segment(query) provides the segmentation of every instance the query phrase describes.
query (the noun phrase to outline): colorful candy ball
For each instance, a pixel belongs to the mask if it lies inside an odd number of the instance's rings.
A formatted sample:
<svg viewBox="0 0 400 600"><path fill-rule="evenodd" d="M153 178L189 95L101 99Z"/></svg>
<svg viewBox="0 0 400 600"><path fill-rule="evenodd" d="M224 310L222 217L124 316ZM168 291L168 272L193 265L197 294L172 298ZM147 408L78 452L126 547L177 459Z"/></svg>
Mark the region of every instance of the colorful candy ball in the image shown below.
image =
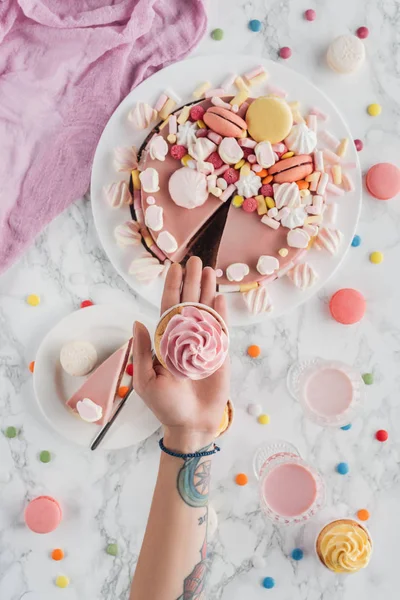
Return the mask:
<svg viewBox="0 0 400 600"><path fill-rule="evenodd" d="M336 468L337 472L342 475L346 475L349 471L349 466L347 463L343 462L342 462L338 464Z"/></svg>
<svg viewBox="0 0 400 600"><path fill-rule="evenodd" d="M378 251L375 251L371 253L369 257L370 262L374 264L379 264L384 261L384 256L382 252Z"/></svg>
<svg viewBox="0 0 400 600"><path fill-rule="evenodd" d="M279 50L279 54L280 58L284 59L288 59L291 57L292 53L291 49L288 47L283 47Z"/></svg>
<svg viewBox="0 0 400 600"><path fill-rule="evenodd" d="M370 518L370 514L368 510L366 509L359 509L357 513L357 518L362 521L366 521Z"/></svg>
<svg viewBox="0 0 400 600"><path fill-rule="evenodd" d="M368 385L372 385L374 382L374 377L373 373L364 373L362 376L362 378L365 384Z"/></svg>
<svg viewBox="0 0 400 600"><path fill-rule="evenodd" d="M51 558L56 561L59 561L63 559L64 557L64 553L62 549L56 548L58 549L54 549L51 554Z"/></svg>
<svg viewBox="0 0 400 600"><path fill-rule="evenodd" d="M49 452L50 451L44 450L40 452L39 458L42 463L49 463L51 460L51 453Z"/></svg>
<svg viewBox="0 0 400 600"><path fill-rule="evenodd" d="M236 484L240 486L244 486L247 485L248 481L248 476L244 473L240 473L236 475L235 480Z"/></svg>
<svg viewBox="0 0 400 600"><path fill-rule="evenodd" d="M304 554L303 550L299 548L296 548L292 550L291 556L293 560L298 561L303 559L304 555Z"/></svg>
<svg viewBox="0 0 400 600"><path fill-rule="evenodd" d="M254 32L258 32L261 30L262 26L262 25L261 21L257 19L253 19L252 21L251 19L248 25L250 30Z"/></svg>
<svg viewBox="0 0 400 600"><path fill-rule="evenodd" d="M130 376L132 377L134 372L134 368L133 363L129 363L126 368L126 373Z"/></svg>
<svg viewBox="0 0 400 600"><path fill-rule="evenodd" d="M40 303L40 296L39 296L35 294L31 294L27 296L26 301L28 305L33 306L38 306Z"/></svg>
<svg viewBox="0 0 400 600"><path fill-rule="evenodd" d="M115 543L110 543L112 544L108 544L106 548L106 553L112 556L117 556L118 554L118 545Z"/></svg>
<svg viewBox="0 0 400 600"><path fill-rule="evenodd" d="M351 429L352 428L352 424L348 424L343 426L342 425L341 430L347 431Z"/></svg>
<svg viewBox="0 0 400 600"><path fill-rule="evenodd" d="M270 419L269 415L265 414L261 414L260 416L259 414L258 420L257 418L259 424L266 425L270 423Z"/></svg>
<svg viewBox="0 0 400 600"><path fill-rule="evenodd" d="M356 32L357 36L361 39L363 39L367 38L369 34L369 30L367 27L363 26L362 26L358 28Z"/></svg>
<svg viewBox="0 0 400 600"><path fill-rule="evenodd" d="M213 40L217 41L221 41L222 40L224 36L224 32L223 29L219 28L216 28L211 32L211 36Z"/></svg>
<svg viewBox="0 0 400 600"><path fill-rule="evenodd" d="M368 105L367 110L368 114L371 116L375 117L380 115L382 111L382 108L380 104L376 103L371 103L373 104Z"/></svg>
<svg viewBox="0 0 400 600"><path fill-rule="evenodd" d="M254 212L257 210L258 204L256 199L252 197L250 198L246 198L243 203L242 208L245 212L250 213Z"/></svg>
<svg viewBox="0 0 400 600"><path fill-rule="evenodd" d="M196 105L191 107L190 112L190 119L195 122L195 121L202 120L205 113L205 109L200 105Z"/></svg>
<svg viewBox="0 0 400 600"><path fill-rule="evenodd" d="M378 442L384 442L388 440L389 435L387 431L382 429L377 431L375 436Z"/></svg>
<svg viewBox="0 0 400 600"><path fill-rule="evenodd" d="M247 354L252 358L256 358L260 356L261 352L261 350L259 346L255 345L252 345L247 348Z"/></svg>
<svg viewBox="0 0 400 600"><path fill-rule="evenodd" d="M61 575L57 577L55 581L56 586L60 588L67 588L69 585L70 581L68 577L66 576Z"/></svg>
<svg viewBox="0 0 400 600"><path fill-rule="evenodd" d="M12 439L16 437L18 433L17 429L13 426L10 426L6 428L4 432L5 437Z"/></svg>
<svg viewBox="0 0 400 600"><path fill-rule="evenodd" d="M352 243L351 242L352 247L356 247L360 246L361 242L361 237L359 235L355 235L353 238Z"/></svg>
<svg viewBox="0 0 400 600"><path fill-rule="evenodd" d="M270 589L274 588L275 584L275 580L271 577L265 577L262 583L263 587L267 589Z"/></svg>
<svg viewBox="0 0 400 600"><path fill-rule="evenodd" d="M90 300L84 300L83 302L82 300L80 307L83 308L93 306L94 303Z"/></svg>
<svg viewBox="0 0 400 600"><path fill-rule="evenodd" d="M306 20L309 21L314 21L316 18L316 11L312 9L309 9L305 11L304 15Z"/></svg>
<svg viewBox="0 0 400 600"><path fill-rule="evenodd" d="M173 159L180 160L186 155L186 150L185 146L178 144L176 144L170 147L170 153Z"/></svg>
<svg viewBox="0 0 400 600"><path fill-rule="evenodd" d="M355 147L358 152L362 151L364 145L361 139L355 139L354 142Z"/></svg>

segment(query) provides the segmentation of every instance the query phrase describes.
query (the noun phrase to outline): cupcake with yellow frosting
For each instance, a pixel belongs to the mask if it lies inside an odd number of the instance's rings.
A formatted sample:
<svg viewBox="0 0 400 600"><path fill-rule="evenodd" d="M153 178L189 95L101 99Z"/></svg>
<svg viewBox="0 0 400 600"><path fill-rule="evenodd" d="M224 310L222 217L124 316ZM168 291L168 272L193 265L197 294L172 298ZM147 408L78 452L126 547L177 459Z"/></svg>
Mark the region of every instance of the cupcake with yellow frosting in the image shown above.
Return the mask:
<svg viewBox="0 0 400 600"><path fill-rule="evenodd" d="M218 429L216 433L216 437L220 437L223 434L229 429L233 422L234 410L232 402L229 399L226 405L221 422Z"/></svg>
<svg viewBox="0 0 400 600"><path fill-rule="evenodd" d="M369 533L366 528L356 521L349 519L340 519L332 522L325 526L319 534L316 543L316 551L319 558L324 565L333 572L340 573L354 573L364 568L368 565L372 552L372 541Z"/></svg>

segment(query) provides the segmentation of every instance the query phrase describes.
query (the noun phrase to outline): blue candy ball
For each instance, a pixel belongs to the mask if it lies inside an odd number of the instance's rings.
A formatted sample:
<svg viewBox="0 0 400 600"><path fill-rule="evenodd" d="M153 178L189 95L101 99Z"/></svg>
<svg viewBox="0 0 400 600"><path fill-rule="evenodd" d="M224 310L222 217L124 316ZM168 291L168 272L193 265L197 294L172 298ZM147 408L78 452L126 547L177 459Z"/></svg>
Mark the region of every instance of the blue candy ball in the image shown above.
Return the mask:
<svg viewBox="0 0 400 600"><path fill-rule="evenodd" d="M257 19L254 19L249 22L249 26L250 30L254 32L258 32L261 30L262 26L262 25L261 21Z"/></svg>
<svg viewBox="0 0 400 600"><path fill-rule="evenodd" d="M352 243L351 242L352 247L356 247L360 246L361 242L361 237L359 235L355 235L353 238Z"/></svg>
<svg viewBox="0 0 400 600"><path fill-rule="evenodd" d="M337 465L337 472L342 475L346 475L349 471L349 466L347 463L343 462L342 462Z"/></svg>
<svg viewBox="0 0 400 600"><path fill-rule="evenodd" d="M348 424L346 425L341 427L342 430L346 431L352 428L352 424Z"/></svg>
<svg viewBox="0 0 400 600"><path fill-rule="evenodd" d="M275 580L271 577L265 577L263 581L263 587L267 589L272 589L275 585Z"/></svg>
<svg viewBox="0 0 400 600"><path fill-rule="evenodd" d="M292 552L291 555L293 560L297 561L302 560L304 555L303 550L299 548L295 548Z"/></svg>

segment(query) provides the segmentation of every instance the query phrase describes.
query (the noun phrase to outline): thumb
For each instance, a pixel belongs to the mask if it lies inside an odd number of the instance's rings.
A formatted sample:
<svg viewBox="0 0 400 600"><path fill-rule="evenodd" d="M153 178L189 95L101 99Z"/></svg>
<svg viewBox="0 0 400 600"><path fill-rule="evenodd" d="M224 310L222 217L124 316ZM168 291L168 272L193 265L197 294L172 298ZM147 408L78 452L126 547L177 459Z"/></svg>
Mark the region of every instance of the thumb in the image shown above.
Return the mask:
<svg viewBox="0 0 400 600"><path fill-rule="evenodd" d="M144 390L150 380L156 376L153 366L150 335L146 327L141 322L135 322L133 330L133 358L134 366L133 387L140 392L140 390Z"/></svg>

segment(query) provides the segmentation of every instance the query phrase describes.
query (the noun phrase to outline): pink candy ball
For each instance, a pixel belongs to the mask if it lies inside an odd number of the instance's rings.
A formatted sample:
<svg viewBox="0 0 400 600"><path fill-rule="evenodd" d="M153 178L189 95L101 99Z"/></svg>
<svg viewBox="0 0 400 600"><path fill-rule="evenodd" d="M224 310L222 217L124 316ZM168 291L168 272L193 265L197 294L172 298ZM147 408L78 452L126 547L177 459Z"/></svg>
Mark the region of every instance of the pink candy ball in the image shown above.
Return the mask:
<svg viewBox="0 0 400 600"><path fill-rule="evenodd" d="M363 144L362 140L358 139L355 139L354 142L355 147L358 152L362 151L363 149Z"/></svg>
<svg viewBox="0 0 400 600"><path fill-rule="evenodd" d="M311 9L307 9L304 14L306 19L306 20L310 21L314 21L315 20L317 15L316 14L315 10Z"/></svg>
<svg viewBox="0 0 400 600"><path fill-rule="evenodd" d="M284 59L287 59L291 57L292 53L291 49L288 47L282 47L279 51L279 56Z"/></svg>
<svg viewBox="0 0 400 600"><path fill-rule="evenodd" d="M360 39L364 39L368 37L369 33L369 29L367 27L363 26L358 28L356 33L357 35Z"/></svg>

